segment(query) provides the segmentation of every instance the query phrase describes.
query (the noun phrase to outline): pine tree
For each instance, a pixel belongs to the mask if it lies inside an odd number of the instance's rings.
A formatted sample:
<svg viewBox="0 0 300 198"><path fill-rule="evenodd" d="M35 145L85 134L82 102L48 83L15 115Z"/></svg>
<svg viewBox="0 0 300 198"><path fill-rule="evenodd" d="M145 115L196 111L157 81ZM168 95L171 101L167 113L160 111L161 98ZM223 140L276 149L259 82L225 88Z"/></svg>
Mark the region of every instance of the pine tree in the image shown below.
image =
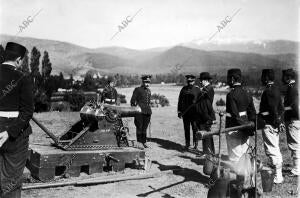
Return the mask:
<svg viewBox="0 0 300 198"><path fill-rule="evenodd" d="M27 75L31 74L30 73L29 68L29 59L28 52L27 50L23 59L23 61L20 67L20 70Z"/></svg>
<svg viewBox="0 0 300 198"><path fill-rule="evenodd" d="M4 49L2 45L0 43L0 64L4 62Z"/></svg>
<svg viewBox="0 0 300 198"><path fill-rule="evenodd" d="M38 88L39 81L41 74L40 76L39 65L39 60L41 55L39 51L36 47L33 47L32 51L31 52L30 63L31 75L33 79L35 89L36 88Z"/></svg>
<svg viewBox="0 0 300 198"><path fill-rule="evenodd" d="M49 56L47 51L44 51L44 53L42 63L42 76L44 80L49 78L52 70L51 64L52 65L50 61Z"/></svg>

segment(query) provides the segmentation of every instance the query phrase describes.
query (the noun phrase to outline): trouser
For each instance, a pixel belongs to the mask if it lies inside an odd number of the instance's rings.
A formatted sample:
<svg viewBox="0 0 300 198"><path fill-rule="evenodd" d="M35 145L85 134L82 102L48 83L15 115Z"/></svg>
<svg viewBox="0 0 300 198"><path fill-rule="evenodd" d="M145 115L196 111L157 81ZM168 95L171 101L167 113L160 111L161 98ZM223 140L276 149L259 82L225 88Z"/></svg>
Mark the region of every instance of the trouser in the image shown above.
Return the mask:
<svg viewBox="0 0 300 198"><path fill-rule="evenodd" d="M287 141L288 147L291 152L291 155L293 159L293 163L294 163L292 170L292 173L296 175L300 175L300 144L300 120L294 120L292 121L286 122Z"/></svg>
<svg viewBox="0 0 300 198"><path fill-rule="evenodd" d="M28 154L29 137L20 137L13 141L7 140L0 150L0 171L1 191L2 195L0 197L7 198L17 198L21 197L22 176L25 166Z"/></svg>
<svg viewBox="0 0 300 198"><path fill-rule="evenodd" d="M227 145L229 160L233 162L238 162L241 157L246 153L249 146L249 136L244 135L242 131L232 131L226 134Z"/></svg>
<svg viewBox="0 0 300 198"><path fill-rule="evenodd" d="M192 126L193 136L193 144L196 145L197 145L196 134L197 128L194 122L191 118L187 117L183 117L183 121L185 137L185 144L186 146L190 146L190 126Z"/></svg>
<svg viewBox="0 0 300 198"><path fill-rule="evenodd" d="M264 143L264 147L266 155L270 158L272 165L276 166L274 167L277 168L281 168L282 166L282 156L279 145L279 133L278 129L277 129L272 126L267 124L263 129L262 134L263 139Z"/></svg>
<svg viewBox="0 0 300 198"><path fill-rule="evenodd" d="M202 140L202 143L203 153L208 154L215 154L215 149L214 145L213 136L206 138ZM205 131L209 132L211 130L211 126L207 126L207 125L200 122L196 122L197 128L198 130Z"/></svg>
<svg viewBox="0 0 300 198"><path fill-rule="evenodd" d="M142 143L146 143L147 135L147 129L151 119L151 115L145 114L138 114L137 116L136 114L134 121L136 128L136 135L137 141Z"/></svg>

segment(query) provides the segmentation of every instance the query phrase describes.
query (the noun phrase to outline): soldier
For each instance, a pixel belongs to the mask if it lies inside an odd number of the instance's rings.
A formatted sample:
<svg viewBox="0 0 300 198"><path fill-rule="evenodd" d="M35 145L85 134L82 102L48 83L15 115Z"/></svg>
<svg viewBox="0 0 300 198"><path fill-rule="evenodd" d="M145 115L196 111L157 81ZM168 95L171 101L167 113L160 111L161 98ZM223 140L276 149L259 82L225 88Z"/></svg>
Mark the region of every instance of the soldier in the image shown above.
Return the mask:
<svg viewBox="0 0 300 198"><path fill-rule="evenodd" d="M16 43L8 42L6 46L4 54L5 56L5 61L0 66L0 135L0 197L21 197L22 175L26 163L29 143L29 136L32 132L29 122L32 117L34 109L33 102L33 94L32 92L33 88L29 78L15 68L21 65L26 51L25 47Z"/></svg>
<svg viewBox="0 0 300 198"><path fill-rule="evenodd" d="M198 115L196 123L198 131L199 130L201 130L210 131L214 120L216 119L215 117L215 113L212 106L214 97L214 90L212 86L210 85L210 81L212 78L208 72L202 72L199 77L201 85L201 91L199 95L197 97L196 107L197 115ZM213 141L213 137L209 137L211 138L203 139L202 142L203 150L204 154L215 153L214 143Z"/></svg>
<svg viewBox="0 0 300 198"><path fill-rule="evenodd" d="M259 111L265 123L265 125L262 131L263 138L264 142L264 146L266 154L270 159L272 164L275 168L275 176L273 182L278 184L283 182L282 169L282 155L280 151L279 144L279 129L281 122L281 117L284 111L279 88L274 85L274 79L275 77L274 72L271 68L262 70L261 80L262 84L266 87L261 97L261 99Z"/></svg>
<svg viewBox="0 0 300 198"><path fill-rule="evenodd" d="M195 135L197 130L196 126L194 122L196 119L196 111L194 103L196 102L196 98L197 96L200 92L200 90L198 86L194 85L195 81L195 76L193 75L186 75L187 85L182 88L179 95L177 110L178 112L178 117L183 119L184 128L185 136L185 149L188 149L190 145L190 126L192 125L193 134L193 138L194 148L197 148L197 142Z"/></svg>
<svg viewBox="0 0 300 198"><path fill-rule="evenodd" d="M149 87L151 80L151 75L145 75L141 77L142 81L142 85L141 86L134 89L133 94L131 100L131 106L140 106L141 110L141 114L136 115L134 121L136 128L137 141L141 143L142 143L143 147L145 148L149 147L146 145L147 133L147 128L150 122L152 111L151 112L150 102L151 92L149 88Z"/></svg>
<svg viewBox="0 0 300 198"><path fill-rule="evenodd" d="M114 79L113 77L108 77L107 82L107 84L104 89L102 94L101 101L102 102L109 104L115 104L117 103L117 99L118 95L116 89L114 88L115 84Z"/></svg>
<svg viewBox="0 0 300 198"><path fill-rule="evenodd" d="M299 146L300 140L299 130L300 126L299 113L299 98L296 79L296 72L292 69L286 69L288 70L283 70L282 80L285 85L287 85L287 91L284 97L284 107L285 111L284 116L284 120L286 125L287 133L287 140L288 146L291 152L291 155L293 159L293 167L291 171L290 176L299 176L300 174L300 161L299 163L300 157L300 144Z"/></svg>
<svg viewBox="0 0 300 198"><path fill-rule="evenodd" d="M231 127L237 126L245 124L249 121L254 121L256 116L255 110L252 97L242 88L241 81L241 69L229 69L227 75L227 84L231 87L231 91L227 94L226 99L226 121L225 125L226 128ZM253 130L239 130L237 131L232 131L226 135L228 152L229 156L229 160L232 162L238 162L242 155L246 153L248 148L249 142L249 136L253 135Z"/></svg>

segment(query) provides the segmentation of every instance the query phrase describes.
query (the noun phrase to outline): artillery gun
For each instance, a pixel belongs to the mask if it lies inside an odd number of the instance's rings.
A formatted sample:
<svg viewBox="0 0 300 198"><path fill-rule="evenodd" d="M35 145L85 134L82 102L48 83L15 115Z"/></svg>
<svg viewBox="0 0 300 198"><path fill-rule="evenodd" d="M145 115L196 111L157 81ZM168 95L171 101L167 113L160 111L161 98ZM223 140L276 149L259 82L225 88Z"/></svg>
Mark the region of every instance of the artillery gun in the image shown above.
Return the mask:
<svg viewBox="0 0 300 198"><path fill-rule="evenodd" d="M129 144L128 135L130 129L123 124L122 118L127 117L133 117L142 111L139 107L120 106L105 104L100 104L89 102L83 106L80 112L80 120L73 124L68 130L57 137L51 132L46 127L33 117L32 120L55 142L51 145L30 145L29 153L31 153L26 165L33 177L42 181L48 181L59 175L66 174L73 176L79 176L80 172L84 172L91 174L108 170L119 171L125 169L125 165L136 164L141 164L145 158L145 153L143 150L133 147L133 143Z"/></svg>

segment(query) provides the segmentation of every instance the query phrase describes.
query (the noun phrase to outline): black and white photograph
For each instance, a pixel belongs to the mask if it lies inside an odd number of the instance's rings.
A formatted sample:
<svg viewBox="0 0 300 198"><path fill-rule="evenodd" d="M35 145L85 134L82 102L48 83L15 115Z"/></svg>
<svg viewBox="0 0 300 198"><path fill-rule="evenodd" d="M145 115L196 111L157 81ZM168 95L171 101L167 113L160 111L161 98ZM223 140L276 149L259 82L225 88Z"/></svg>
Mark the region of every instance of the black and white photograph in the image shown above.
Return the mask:
<svg viewBox="0 0 300 198"><path fill-rule="evenodd" d="M300 41L300 0L294 0L110 0L0 0L0 198L132 198L136 197L169 198L299 198L300 154L299 86L298 80L300 59L299 53Z"/></svg>

